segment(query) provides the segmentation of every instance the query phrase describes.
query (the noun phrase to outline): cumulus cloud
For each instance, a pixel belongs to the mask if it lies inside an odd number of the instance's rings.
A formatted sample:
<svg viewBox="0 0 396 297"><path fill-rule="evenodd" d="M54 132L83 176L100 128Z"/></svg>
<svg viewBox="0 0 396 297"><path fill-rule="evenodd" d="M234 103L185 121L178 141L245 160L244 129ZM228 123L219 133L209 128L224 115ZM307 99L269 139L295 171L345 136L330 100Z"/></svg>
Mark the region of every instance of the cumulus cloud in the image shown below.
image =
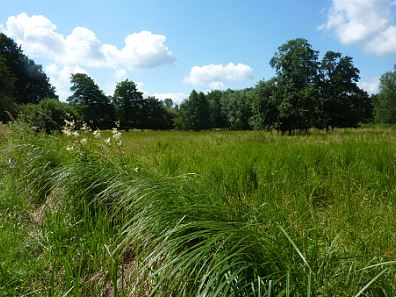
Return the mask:
<svg viewBox="0 0 396 297"><path fill-rule="evenodd" d="M224 81L244 81L252 79L252 75L253 69L248 65L239 63L235 64L231 62L226 65L220 64L212 64L200 66L193 66L189 74L185 79L184 82L193 85L203 85L222 86L224 89Z"/></svg>
<svg viewBox="0 0 396 297"><path fill-rule="evenodd" d="M119 80L123 80L127 78L128 77L128 73L125 69L121 68L120 69L116 69L114 74L116 79Z"/></svg>
<svg viewBox="0 0 396 297"><path fill-rule="evenodd" d="M177 104L179 104L186 98L186 94L179 92L171 93L154 93L151 95L161 100L168 99L172 99L173 102Z"/></svg>
<svg viewBox="0 0 396 297"><path fill-rule="evenodd" d="M224 83L216 81L217 82L213 82L209 84L209 88L212 90L224 90L225 88L225 87Z"/></svg>
<svg viewBox="0 0 396 297"><path fill-rule="evenodd" d="M164 64L172 63L175 59L172 53L165 44L166 38L164 35L156 35L149 31L141 31L141 32L128 35L125 39L125 45L122 49L118 49L115 45L104 44L102 48L103 53L108 61L112 61L112 63L123 65L129 69L140 68L149 68Z"/></svg>
<svg viewBox="0 0 396 297"><path fill-rule="evenodd" d="M46 57L51 59L58 64L70 66L74 65L92 67L116 67L121 66L130 69L154 67L173 62L175 58L169 49L165 44L167 38L163 35L159 35L148 31L144 31L128 35L125 39L125 46L120 49L113 45L102 43L97 37L94 32L87 28L76 26L69 35L65 36L57 32L57 27L48 19L41 15L28 16L25 12L16 16L12 16L7 19L5 27L2 24L2 31L22 45L25 52L29 55Z"/></svg>
<svg viewBox="0 0 396 297"><path fill-rule="evenodd" d="M379 92L379 78L375 78L369 81L363 81L359 82L359 87L361 88L370 94L375 94Z"/></svg>
<svg viewBox="0 0 396 297"><path fill-rule="evenodd" d="M378 54L396 53L396 28L392 23L391 7L395 5L395 1L387 0L332 0L332 5L328 11L327 20L320 28L334 32L337 37L342 43L347 44L362 43L368 51Z"/></svg>
<svg viewBox="0 0 396 297"><path fill-rule="evenodd" d="M51 81L56 88L60 97L69 92L70 74L77 72L85 72L84 67L100 67L115 68L115 79L123 79L127 77L127 71L139 68L150 68L174 62L175 57L165 43L167 38L163 35L155 34L149 31L145 31L129 34L125 39L125 46L119 49L114 45L102 43L93 31L87 28L76 26L69 35L64 35L58 32L56 25L43 15L30 16L24 12L16 16L10 16L4 25L0 23L0 30L20 44L25 53L30 56L48 59L51 63L46 68Z"/></svg>
<svg viewBox="0 0 396 297"><path fill-rule="evenodd" d="M66 99L70 93L69 88L70 90L70 83L71 75L77 73L81 73L90 74L86 70L80 67L76 66L61 66L54 64L50 64L45 67L45 70L48 75L50 79L51 84L54 85L60 98Z"/></svg>

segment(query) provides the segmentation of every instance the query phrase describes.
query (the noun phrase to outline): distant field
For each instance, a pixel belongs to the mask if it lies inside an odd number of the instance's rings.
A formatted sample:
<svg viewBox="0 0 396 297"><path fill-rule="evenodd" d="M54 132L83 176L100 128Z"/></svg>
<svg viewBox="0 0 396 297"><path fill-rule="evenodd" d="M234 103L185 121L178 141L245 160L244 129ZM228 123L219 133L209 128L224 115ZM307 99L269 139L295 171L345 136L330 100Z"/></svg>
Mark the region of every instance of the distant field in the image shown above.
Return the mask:
<svg viewBox="0 0 396 297"><path fill-rule="evenodd" d="M3 152L0 165L0 182L5 186L0 189L0 254L4 255L0 263L0 290L9 295L72 296L126 295L137 296L303 296L394 296L396 292L396 130L388 128L347 129L330 132L314 131L308 135L284 136L268 132L250 131L177 132L133 131L121 134L122 145L105 145L106 139L114 137L108 130L96 139L88 132L77 138L39 135L15 126L7 137L0 137Z"/></svg>

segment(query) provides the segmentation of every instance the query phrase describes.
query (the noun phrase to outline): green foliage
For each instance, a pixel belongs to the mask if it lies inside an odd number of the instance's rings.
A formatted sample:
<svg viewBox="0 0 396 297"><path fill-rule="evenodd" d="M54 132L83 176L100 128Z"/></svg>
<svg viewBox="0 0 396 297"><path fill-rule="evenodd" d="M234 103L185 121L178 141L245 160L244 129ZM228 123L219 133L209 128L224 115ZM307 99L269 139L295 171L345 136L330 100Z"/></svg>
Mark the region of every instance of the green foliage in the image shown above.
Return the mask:
<svg viewBox="0 0 396 297"><path fill-rule="evenodd" d="M213 128L226 128L227 126L227 121L225 112L221 102L222 100L223 92L222 92L218 90L214 90L214 91L209 92L206 96L209 106L209 115L210 127Z"/></svg>
<svg viewBox="0 0 396 297"><path fill-rule="evenodd" d="M1 259L0 288L4 295L61 296L67 294L83 296L116 295L191 296L392 296L396 293L395 272L395 232L392 223L396 217L394 208L396 185L395 179L396 133L392 129L340 130L329 133L318 132L308 136L288 137L262 132L203 132L199 134L184 132L131 132L123 136L123 145L106 144L107 133L97 137L86 131L80 131L77 137L56 137L33 133L30 128L18 124L11 127L10 135L2 147L0 178L4 186L0 190L0 221L2 238L0 242Z"/></svg>
<svg viewBox="0 0 396 297"><path fill-rule="evenodd" d="M94 127L102 129L111 128L114 124L115 119L114 108L110 101L110 100L96 84L93 79L86 74L78 73L71 75L71 84L72 82L71 91L74 93L66 100L71 104L76 106L76 107L82 115L84 121Z"/></svg>
<svg viewBox="0 0 396 297"><path fill-rule="evenodd" d="M182 102L176 122L176 127L180 129L191 130L197 131L206 129L210 128L209 115L209 104L206 97L203 92L197 93L194 89L190 94L189 98Z"/></svg>
<svg viewBox="0 0 396 297"><path fill-rule="evenodd" d="M143 120L143 125L145 129L161 130L168 129L172 128L172 116L170 113L169 108L167 111L165 104L153 96L150 96L144 100L144 110L142 114L145 118Z"/></svg>
<svg viewBox="0 0 396 297"><path fill-rule="evenodd" d="M343 57L341 53L329 51L327 51L321 62L320 73L321 78L319 86L323 100L323 108L324 113L322 122L326 127L356 127L359 123L371 120L372 112L372 104L368 94L357 86L359 78L359 70L353 66L352 58L348 56Z"/></svg>
<svg viewBox="0 0 396 297"><path fill-rule="evenodd" d="M238 130L247 130L251 127L249 121L252 115L251 107L254 93L251 89L244 89L246 90L233 91L228 97L228 122L231 129Z"/></svg>
<svg viewBox="0 0 396 297"><path fill-rule="evenodd" d="M61 131L65 123L65 119L69 120L73 119L77 121L81 121L81 117L74 107L74 106L60 101L56 99L48 99L48 98L41 101L37 104L25 104L20 107L20 112L24 120L37 130L41 130L49 133L56 130Z"/></svg>
<svg viewBox="0 0 396 297"><path fill-rule="evenodd" d="M136 85L133 81L127 79L117 84L114 93L112 100L115 107L118 118L120 122L121 128L127 130L127 131L131 128L143 128L146 114L144 114L144 104L143 93L138 91Z"/></svg>
<svg viewBox="0 0 396 297"><path fill-rule="evenodd" d="M375 111L375 121L381 123L392 124L396 123L396 66L395 64L393 71L387 72L381 76L380 81L380 91L378 95L374 97Z"/></svg>
<svg viewBox="0 0 396 297"><path fill-rule="evenodd" d="M20 47L13 40L2 33L0 33L0 55L4 60L7 67L12 76L7 75L7 77L15 77L14 88L12 93L12 97L16 102L17 104L36 103L45 98L56 98L55 90L53 86L49 83L49 79L43 71L41 65L36 65L33 60L24 55Z"/></svg>
<svg viewBox="0 0 396 297"><path fill-rule="evenodd" d="M3 122L10 120L10 117L15 116L17 111L17 104L13 98L13 94L15 89L14 87L16 78L14 76L10 71L7 65L4 57L0 55L0 121Z"/></svg>

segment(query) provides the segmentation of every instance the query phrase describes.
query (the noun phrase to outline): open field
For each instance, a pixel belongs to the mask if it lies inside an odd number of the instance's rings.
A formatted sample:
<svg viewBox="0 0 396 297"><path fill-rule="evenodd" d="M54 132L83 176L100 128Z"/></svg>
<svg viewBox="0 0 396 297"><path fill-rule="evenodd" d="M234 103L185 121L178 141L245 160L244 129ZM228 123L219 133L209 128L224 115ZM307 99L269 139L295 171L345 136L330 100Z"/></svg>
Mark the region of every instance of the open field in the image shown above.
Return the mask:
<svg viewBox="0 0 396 297"><path fill-rule="evenodd" d="M174 132L134 131L122 134L122 145L118 146L110 131L96 138L89 132L83 132L76 138L59 135L48 136L31 132L27 127L16 125L10 129L1 126L0 204L0 296L142 296L396 296L396 130L390 128L339 130L328 133L318 131L302 136L283 136L269 132L249 131Z"/></svg>

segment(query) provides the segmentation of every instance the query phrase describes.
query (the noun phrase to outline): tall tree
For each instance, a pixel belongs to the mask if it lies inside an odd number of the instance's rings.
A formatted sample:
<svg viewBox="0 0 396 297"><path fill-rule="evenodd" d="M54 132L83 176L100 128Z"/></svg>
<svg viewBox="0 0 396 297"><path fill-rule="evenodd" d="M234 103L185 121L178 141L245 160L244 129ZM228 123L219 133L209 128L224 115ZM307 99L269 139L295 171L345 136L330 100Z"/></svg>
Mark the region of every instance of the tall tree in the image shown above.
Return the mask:
<svg viewBox="0 0 396 297"><path fill-rule="evenodd" d="M143 112L144 124L144 128L157 130L170 129L172 125L168 116L166 108L164 103L153 96L150 96L144 100L144 108Z"/></svg>
<svg viewBox="0 0 396 297"><path fill-rule="evenodd" d="M375 118L376 122L380 122L385 123L392 124L396 123L396 65L395 63L393 70L385 73L381 76L379 88L380 90L374 101L375 107Z"/></svg>
<svg viewBox="0 0 396 297"><path fill-rule="evenodd" d="M14 75L10 72L5 62L5 59L0 55L0 121L5 122L9 120L16 115L17 106L15 101L13 98L15 79Z"/></svg>
<svg viewBox="0 0 396 297"><path fill-rule="evenodd" d="M180 106L180 109L178 117L176 120L176 124L177 128L181 129L202 130L210 128L209 115L209 105L205 95L202 92L198 93L193 89L188 99L184 101Z"/></svg>
<svg viewBox="0 0 396 297"><path fill-rule="evenodd" d="M143 93L138 91L136 84L132 81L127 79L117 84L113 97L113 103L116 109L116 112L122 129L128 130L131 128L143 128L144 118L144 106Z"/></svg>
<svg viewBox="0 0 396 297"><path fill-rule="evenodd" d="M229 99L227 118L231 129L238 130L246 130L250 129L250 120L252 116L252 102L254 97L254 93L252 89L244 89L240 90L234 91L230 94Z"/></svg>
<svg viewBox="0 0 396 297"><path fill-rule="evenodd" d="M360 78L358 69L353 64L352 58L348 56L342 56L340 52L327 51L320 64L320 79L319 88L323 102L323 108L322 127L353 127L357 126L359 122L368 121L371 117L372 109L372 105L367 93L359 88L357 84Z"/></svg>
<svg viewBox="0 0 396 297"><path fill-rule="evenodd" d="M274 95L279 103L279 121L278 125L280 130L284 131L305 130L313 126L318 110L318 94L316 86L318 79L318 51L313 50L311 46L306 39L298 38L287 42L280 46L270 62L271 66L276 69L277 77L277 89Z"/></svg>
<svg viewBox="0 0 396 297"><path fill-rule="evenodd" d="M71 75L71 84L72 82L71 91L74 93L66 100L70 103L74 105L79 109L83 116L83 120L95 127L103 129L112 127L115 119L114 114L114 109L108 97L103 92L89 75L81 73L77 73Z"/></svg>
<svg viewBox="0 0 396 297"><path fill-rule="evenodd" d="M5 63L9 70L15 78L14 89L12 96L18 104L31 103L36 103L45 98L57 98L54 87L49 83L49 79L43 71L41 65L36 65L33 60L24 55L22 49L13 40L2 33L0 33L0 54L3 58Z"/></svg>
<svg viewBox="0 0 396 297"><path fill-rule="evenodd" d="M209 115L210 127L213 128L225 128L226 126L226 116L223 108L221 103L221 99L223 92L219 90L213 90L206 95L209 106Z"/></svg>
<svg viewBox="0 0 396 297"><path fill-rule="evenodd" d="M278 103L274 94L276 87L276 81L277 80L273 79L269 81L261 81L256 85L254 90L255 94L252 104L252 116L250 119L250 125L255 129L265 129L269 130L274 129L278 129L279 113Z"/></svg>

